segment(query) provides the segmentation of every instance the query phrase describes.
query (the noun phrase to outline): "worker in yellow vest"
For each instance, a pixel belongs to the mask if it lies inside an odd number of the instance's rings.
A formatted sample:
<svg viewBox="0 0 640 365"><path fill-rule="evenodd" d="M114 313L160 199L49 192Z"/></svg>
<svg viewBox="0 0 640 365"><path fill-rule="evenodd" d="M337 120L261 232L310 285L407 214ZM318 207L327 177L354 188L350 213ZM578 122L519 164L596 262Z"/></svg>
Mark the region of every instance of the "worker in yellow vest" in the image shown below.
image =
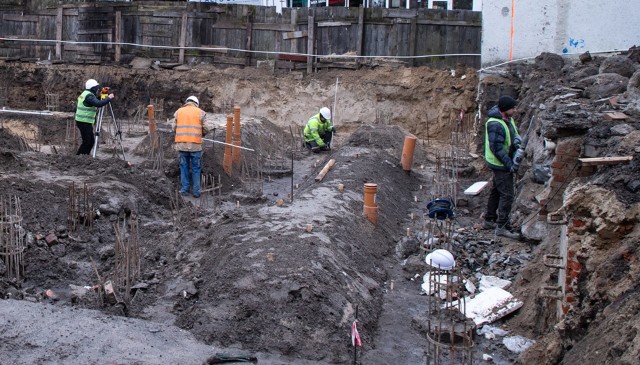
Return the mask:
<svg viewBox="0 0 640 365"><path fill-rule="evenodd" d="M89 155L95 142L94 129L94 124L96 121L96 116L99 108L108 104L114 98L114 94L111 93L101 100L97 96L100 85L95 79L88 79L85 84L85 89L80 95L77 100L75 118L76 124L80 132L82 140L81 144L76 154L79 155Z"/></svg>
<svg viewBox="0 0 640 365"><path fill-rule="evenodd" d="M513 161L513 155L522 142L512 116L516 111L517 101L509 96L501 96L496 106L489 110L488 119L485 124L485 159L488 166L493 171L492 189L489 196L483 229L495 229L495 235L516 239L520 239L520 233L512 232L509 223L509 217L515 195L514 176L518 168Z"/></svg>
<svg viewBox="0 0 640 365"><path fill-rule="evenodd" d="M320 109L319 113L312 116L308 121L303 132L305 146L310 149L315 153L322 151L329 151L333 135L335 131L331 118L331 112L329 108L324 107Z"/></svg>
<svg viewBox="0 0 640 365"><path fill-rule="evenodd" d="M184 105L175 112L175 148L179 154L180 178L181 185L180 194L184 196L188 195L190 191L194 198L200 198L200 177L202 162L202 137L208 133L204 123L206 113L199 108L199 99L195 96L189 96L186 100Z"/></svg>

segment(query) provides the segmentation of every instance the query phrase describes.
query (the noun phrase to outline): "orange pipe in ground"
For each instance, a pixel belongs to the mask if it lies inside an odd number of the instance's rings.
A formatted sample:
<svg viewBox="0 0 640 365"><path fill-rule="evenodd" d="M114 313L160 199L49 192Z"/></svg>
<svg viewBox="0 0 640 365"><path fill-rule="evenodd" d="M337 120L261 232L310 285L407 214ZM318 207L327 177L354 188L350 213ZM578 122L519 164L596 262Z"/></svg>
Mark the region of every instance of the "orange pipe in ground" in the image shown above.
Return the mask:
<svg viewBox="0 0 640 365"><path fill-rule="evenodd" d="M149 132L150 134L155 133L156 129L156 126L154 116L155 111L154 109L154 105L148 105L147 107L148 111L149 123Z"/></svg>
<svg viewBox="0 0 640 365"><path fill-rule="evenodd" d="M363 213L374 225L377 224L378 210L375 199L375 195L377 191L377 184L373 183L364 183L364 206Z"/></svg>
<svg viewBox="0 0 640 365"><path fill-rule="evenodd" d="M405 137L402 155L401 160L402 167L405 172L410 172L412 168L413 156L416 143L417 139L415 135L409 135Z"/></svg>
<svg viewBox="0 0 640 365"><path fill-rule="evenodd" d="M227 115L226 132L225 143L228 143L225 146L224 151L223 168L225 172L228 176L232 176L232 147L228 144L231 144L232 138L233 119L233 115Z"/></svg>
<svg viewBox="0 0 640 365"><path fill-rule="evenodd" d="M158 139L157 128L157 124L155 120L155 109L154 105L147 105L149 120L148 130L149 128L150 144L150 150L155 152L159 145Z"/></svg>
<svg viewBox="0 0 640 365"><path fill-rule="evenodd" d="M234 106L234 119L233 123L234 127L233 134L233 145L241 146L241 138L240 115L240 106ZM240 166L241 156L241 149L237 148L233 148L232 154L233 156L233 166Z"/></svg>

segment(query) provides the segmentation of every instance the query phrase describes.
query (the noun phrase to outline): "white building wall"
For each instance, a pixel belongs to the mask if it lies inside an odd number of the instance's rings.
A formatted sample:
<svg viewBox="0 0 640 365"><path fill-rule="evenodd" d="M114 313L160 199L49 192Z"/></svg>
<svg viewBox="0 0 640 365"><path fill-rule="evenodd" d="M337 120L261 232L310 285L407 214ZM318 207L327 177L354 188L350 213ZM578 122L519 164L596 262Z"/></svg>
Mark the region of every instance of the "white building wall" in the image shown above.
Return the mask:
<svg viewBox="0 0 640 365"><path fill-rule="evenodd" d="M511 52L514 60L522 58L534 57L543 52L550 52L560 54L580 54L588 51L592 53L615 50L625 50L635 45L640 46L640 0L541 0L537 1L525 0L513 0L514 6L512 10L512 0L482 0L483 31L481 53L483 66L509 61ZM512 13L514 9L513 44L511 49L511 31Z"/></svg>

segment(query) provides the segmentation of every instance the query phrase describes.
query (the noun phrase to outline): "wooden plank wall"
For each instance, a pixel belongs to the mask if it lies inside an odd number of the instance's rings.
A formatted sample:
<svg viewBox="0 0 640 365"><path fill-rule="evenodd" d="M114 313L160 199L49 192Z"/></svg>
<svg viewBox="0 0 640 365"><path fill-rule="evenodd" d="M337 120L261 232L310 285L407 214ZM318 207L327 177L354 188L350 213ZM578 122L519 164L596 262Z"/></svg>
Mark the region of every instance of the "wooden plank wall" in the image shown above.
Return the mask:
<svg viewBox="0 0 640 365"><path fill-rule="evenodd" d="M0 41L0 58L35 58L46 59L51 54L67 62L106 64L113 63L127 63L136 56L152 58L163 62L208 63L236 65L255 65L258 60L276 60L276 66L292 69L307 69L307 52L323 56L313 58L315 67L352 67L372 61L368 59L336 58L329 55L404 56L435 54L480 53L481 13L457 10L451 11L424 9L401 9L325 7L321 8L284 8L281 14L277 14L274 7L167 2L111 3L76 4L38 10L30 14L9 10L3 11L0 17L0 37L53 40L46 43ZM479 68L480 56L457 57L402 58L407 65L453 66L460 63ZM55 43L56 39L74 42L115 42L118 36L123 43L165 46L170 48L139 47L131 45L91 44ZM214 48L225 47L229 50L194 49L200 47ZM313 16L313 26L308 25L310 16ZM299 55L287 55L280 52L303 54ZM249 49L257 52L243 52Z"/></svg>

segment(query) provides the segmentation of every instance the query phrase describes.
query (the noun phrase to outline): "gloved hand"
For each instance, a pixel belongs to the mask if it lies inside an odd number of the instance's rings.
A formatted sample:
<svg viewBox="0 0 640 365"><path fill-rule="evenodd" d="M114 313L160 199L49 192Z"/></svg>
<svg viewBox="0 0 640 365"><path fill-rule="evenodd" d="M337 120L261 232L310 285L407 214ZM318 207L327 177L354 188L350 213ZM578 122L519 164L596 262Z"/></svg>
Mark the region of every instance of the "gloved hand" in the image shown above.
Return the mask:
<svg viewBox="0 0 640 365"><path fill-rule="evenodd" d="M517 150L522 144L523 140L520 136L516 136L514 139L513 144L515 150Z"/></svg>
<svg viewBox="0 0 640 365"><path fill-rule="evenodd" d="M510 173L517 173L518 169L519 169L519 165L517 164L512 164L509 170Z"/></svg>
<svg viewBox="0 0 640 365"><path fill-rule="evenodd" d="M330 131L330 132L335 133L336 133L336 127L334 126L333 125Z"/></svg>

